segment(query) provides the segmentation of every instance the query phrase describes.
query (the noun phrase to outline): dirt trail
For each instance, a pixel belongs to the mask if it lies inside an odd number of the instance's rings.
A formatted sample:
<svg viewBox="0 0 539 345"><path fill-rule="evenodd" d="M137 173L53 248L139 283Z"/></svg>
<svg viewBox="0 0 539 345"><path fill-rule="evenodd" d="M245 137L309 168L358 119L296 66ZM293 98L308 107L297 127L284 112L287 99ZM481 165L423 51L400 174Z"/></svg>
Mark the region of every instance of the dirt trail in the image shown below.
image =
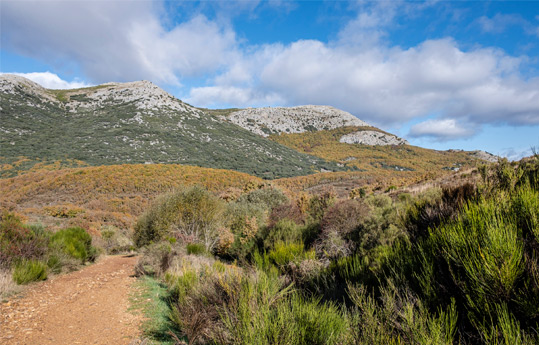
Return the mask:
<svg viewBox="0 0 539 345"><path fill-rule="evenodd" d="M0 344L105 344L128 344L139 335L139 327L141 316L135 315L128 311L130 290L135 280L132 276L136 257L109 256L101 259L95 264L65 275L61 275L29 287L21 297L12 299L6 303L0 304Z"/></svg>

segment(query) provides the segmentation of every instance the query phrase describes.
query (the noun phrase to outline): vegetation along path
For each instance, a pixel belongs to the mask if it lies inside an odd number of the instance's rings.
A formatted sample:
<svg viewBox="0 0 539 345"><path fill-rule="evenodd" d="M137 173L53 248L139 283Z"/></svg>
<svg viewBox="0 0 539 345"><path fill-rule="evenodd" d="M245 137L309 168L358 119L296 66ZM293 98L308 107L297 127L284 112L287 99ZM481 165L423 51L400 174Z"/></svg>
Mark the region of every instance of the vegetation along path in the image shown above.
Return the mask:
<svg viewBox="0 0 539 345"><path fill-rule="evenodd" d="M135 280L133 275L136 258L123 256L109 256L101 259L95 264L78 271L56 277L52 279L32 286L19 298L14 298L7 302L0 304L0 344L129 344L132 339L137 336L141 317L128 311L130 290Z"/></svg>

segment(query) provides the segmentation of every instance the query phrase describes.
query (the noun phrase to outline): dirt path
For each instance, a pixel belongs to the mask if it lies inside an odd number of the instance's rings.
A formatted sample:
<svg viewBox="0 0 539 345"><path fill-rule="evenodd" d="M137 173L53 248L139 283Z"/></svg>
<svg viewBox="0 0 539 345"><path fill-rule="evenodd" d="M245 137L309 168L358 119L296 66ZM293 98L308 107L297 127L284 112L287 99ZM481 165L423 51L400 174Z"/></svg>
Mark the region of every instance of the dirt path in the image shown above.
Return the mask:
<svg viewBox="0 0 539 345"><path fill-rule="evenodd" d="M18 298L13 299L6 303L0 304L0 344L7 344L108 344L129 344L133 338L138 336L141 317L128 312L130 288L135 280L132 276L136 257L110 256L99 260L96 264L86 267L79 271L55 277L50 280L32 285Z"/></svg>

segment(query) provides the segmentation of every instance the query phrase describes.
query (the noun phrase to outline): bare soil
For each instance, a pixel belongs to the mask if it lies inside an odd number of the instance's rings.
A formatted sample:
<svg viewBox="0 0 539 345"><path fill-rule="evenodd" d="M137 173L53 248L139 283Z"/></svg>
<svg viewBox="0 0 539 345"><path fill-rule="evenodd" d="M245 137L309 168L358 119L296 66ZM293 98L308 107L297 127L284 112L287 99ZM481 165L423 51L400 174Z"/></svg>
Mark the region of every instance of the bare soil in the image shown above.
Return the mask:
<svg viewBox="0 0 539 345"><path fill-rule="evenodd" d="M5 303L0 304L0 344L71 344L128 344L140 335L139 328L142 316L129 311L129 297L135 279L133 275L136 258L124 256L110 256L100 259L97 263L72 273L56 276L49 280L31 285L25 292Z"/></svg>

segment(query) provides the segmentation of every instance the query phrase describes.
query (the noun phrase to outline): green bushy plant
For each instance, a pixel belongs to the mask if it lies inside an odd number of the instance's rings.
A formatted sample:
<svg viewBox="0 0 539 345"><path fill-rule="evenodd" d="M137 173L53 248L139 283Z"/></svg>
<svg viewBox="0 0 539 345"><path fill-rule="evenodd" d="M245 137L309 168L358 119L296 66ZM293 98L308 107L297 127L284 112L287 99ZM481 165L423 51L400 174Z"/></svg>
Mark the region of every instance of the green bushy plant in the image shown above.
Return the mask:
<svg viewBox="0 0 539 345"><path fill-rule="evenodd" d="M225 208L224 202L200 186L182 188L177 191L158 198L149 209L139 218L134 230L134 243L139 247L162 240L167 237L175 237L185 242L197 241L203 244L208 252L212 251L218 241L218 230L221 225Z"/></svg>
<svg viewBox="0 0 539 345"><path fill-rule="evenodd" d="M285 218L280 220L271 227L266 227L261 231L260 235L260 239L262 240L264 248L268 250L274 247L277 242L299 242L303 240L302 226L297 225L295 222L289 219Z"/></svg>
<svg viewBox="0 0 539 345"><path fill-rule="evenodd" d="M267 211L263 205L256 203L251 203L243 202L230 203L227 208L225 216L225 224L232 234L233 240L226 252L220 254L236 259L244 260L253 253L256 248L256 240L260 229L265 225L267 218Z"/></svg>
<svg viewBox="0 0 539 345"><path fill-rule="evenodd" d="M47 279L47 265L41 261L35 260L22 260L15 265L13 272L13 279L16 283L20 285L29 283L35 281L39 281Z"/></svg>
<svg viewBox="0 0 539 345"><path fill-rule="evenodd" d="M248 193L241 196L237 201L240 203L246 203L257 204L262 205L265 209L269 211L278 206L286 203L289 201L286 195L279 189L271 187L253 190Z"/></svg>
<svg viewBox="0 0 539 345"><path fill-rule="evenodd" d="M206 249L204 245L197 243L190 243L186 245L187 254L189 254L198 255L206 253Z"/></svg>
<svg viewBox="0 0 539 345"><path fill-rule="evenodd" d="M56 248L72 257L80 260L81 262L92 261L97 257L97 250L92 245L92 237L82 228L76 227L60 230L51 236L49 246L52 248Z"/></svg>
<svg viewBox="0 0 539 345"><path fill-rule="evenodd" d="M275 264L279 266L285 266L292 262L297 262L309 259L314 260L316 255L314 250L305 251L303 243L291 243L277 242L272 250L268 254L271 261Z"/></svg>
<svg viewBox="0 0 539 345"><path fill-rule="evenodd" d="M336 199L336 192L330 188L323 191L319 194L312 197L309 201L307 212L312 222L319 222L323 218L324 214L329 207L335 203Z"/></svg>
<svg viewBox="0 0 539 345"><path fill-rule="evenodd" d="M419 344L423 345L438 344L452 345L455 337L456 328L458 316L454 302L445 308L439 310L438 315L432 313L424 306L420 300L409 294L400 291L394 285L390 285L382 290L379 301L361 285L349 285L349 294L356 308L351 316L352 328L352 335L356 344L371 344L376 345L395 344Z"/></svg>

